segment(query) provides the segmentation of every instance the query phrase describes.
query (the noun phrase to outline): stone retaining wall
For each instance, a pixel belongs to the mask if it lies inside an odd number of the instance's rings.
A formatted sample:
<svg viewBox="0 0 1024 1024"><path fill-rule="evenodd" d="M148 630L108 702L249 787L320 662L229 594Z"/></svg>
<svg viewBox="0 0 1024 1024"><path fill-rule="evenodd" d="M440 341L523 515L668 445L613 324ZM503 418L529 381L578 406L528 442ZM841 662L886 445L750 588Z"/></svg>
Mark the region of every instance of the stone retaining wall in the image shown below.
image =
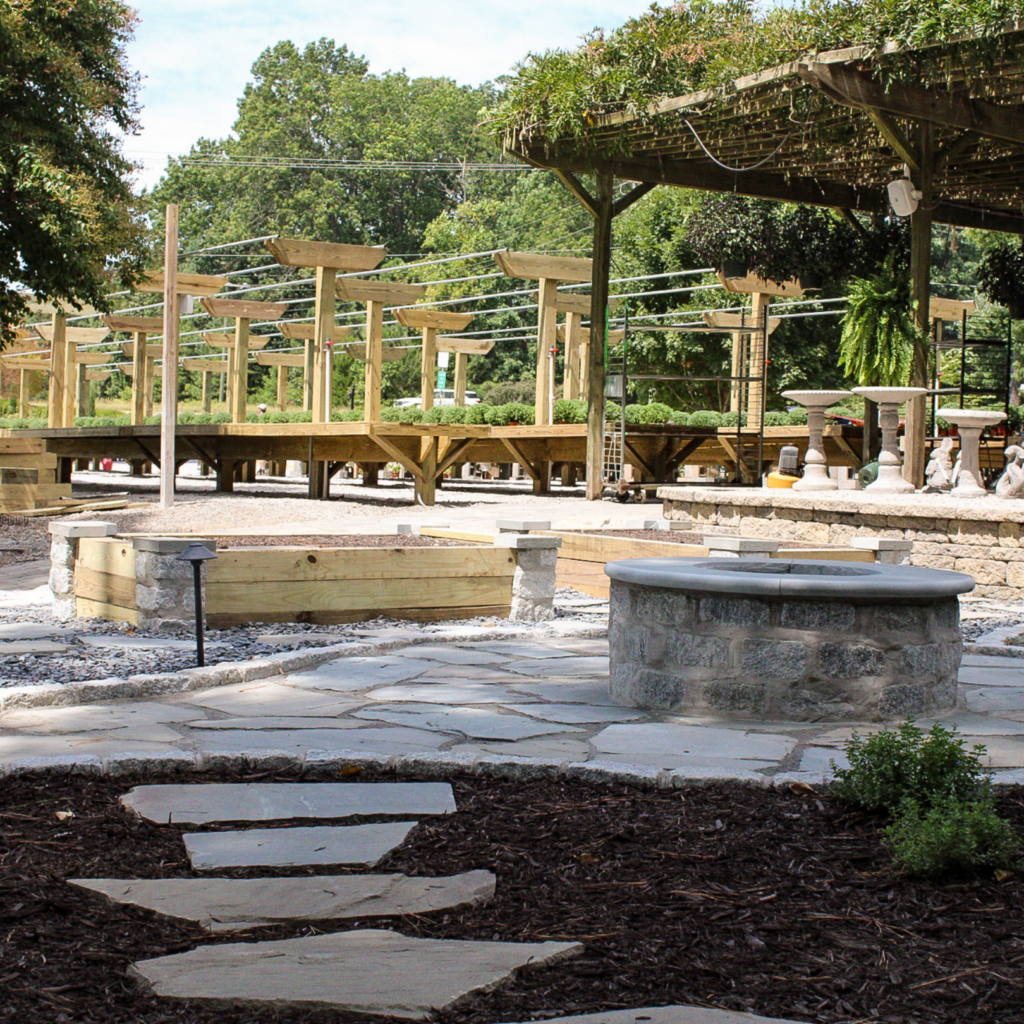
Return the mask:
<svg viewBox="0 0 1024 1024"><path fill-rule="evenodd" d="M977 596L1014 600L1024 599L1024 501L993 498L955 500L945 496L918 495L875 497L866 492L851 492L802 495L788 491L723 488L689 488L667 487L658 490L667 519L693 519L694 529L819 544L850 544L855 538L890 538L912 542L912 549L904 564L963 572L975 578Z"/></svg>

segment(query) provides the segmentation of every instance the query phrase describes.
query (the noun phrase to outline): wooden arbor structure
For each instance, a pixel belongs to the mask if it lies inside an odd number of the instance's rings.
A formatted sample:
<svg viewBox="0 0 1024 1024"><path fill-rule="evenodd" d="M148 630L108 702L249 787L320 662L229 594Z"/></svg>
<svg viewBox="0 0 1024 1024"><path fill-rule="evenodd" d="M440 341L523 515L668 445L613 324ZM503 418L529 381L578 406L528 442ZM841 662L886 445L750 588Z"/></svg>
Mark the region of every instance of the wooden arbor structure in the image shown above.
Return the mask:
<svg viewBox="0 0 1024 1024"><path fill-rule="evenodd" d="M1024 105L1021 98L1020 64L1024 49L1024 22L1007 28L1004 62L973 80L946 61L929 60L917 81L879 81L879 60L866 46L822 53L735 80L728 89L703 91L661 100L639 111L629 110L597 115L588 131L570 140L543 136L543 124L505 138L505 149L532 165L554 170L594 217L592 332L598 332L591 347L588 452L588 498L599 498L604 395L603 337L613 217L659 184L835 208L848 218L855 212L888 214L886 185L908 169L921 198L911 220L911 285L923 338L929 327L931 229L934 223L1024 234ZM906 475L916 483L924 482L924 398L908 407ZM927 387L928 344L922 340L915 353L911 384ZM615 178L639 184L616 200L613 190ZM595 175L593 193L578 179L579 174ZM940 47L929 48L929 57L939 56Z"/></svg>

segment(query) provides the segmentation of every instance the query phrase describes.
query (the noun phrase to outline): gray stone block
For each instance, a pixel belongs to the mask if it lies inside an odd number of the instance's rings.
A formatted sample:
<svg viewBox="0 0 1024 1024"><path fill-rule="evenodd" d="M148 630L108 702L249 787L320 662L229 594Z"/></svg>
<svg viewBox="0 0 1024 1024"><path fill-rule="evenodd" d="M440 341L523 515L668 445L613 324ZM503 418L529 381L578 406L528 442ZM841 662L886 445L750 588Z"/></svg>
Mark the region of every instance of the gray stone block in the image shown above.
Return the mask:
<svg viewBox="0 0 1024 1024"><path fill-rule="evenodd" d="M669 671L660 671L644 667L620 674L614 669L610 684L610 694L615 699L632 706L658 708L672 708L690 704L693 684L683 675Z"/></svg>
<svg viewBox="0 0 1024 1024"><path fill-rule="evenodd" d="M50 523L48 528L51 535L56 537L76 539L84 537L105 537L117 535L118 529L117 524L103 521L57 521Z"/></svg>
<svg viewBox="0 0 1024 1024"><path fill-rule="evenodd" d="M562 543L561 538L515 534L499 534L494 541L494 546L514 549L518 551L556 549L560 547Z"/></svg>
<svg viewBox="0 0 1024 1024"><path fill-rule="evenodd" d="M496 521L496 527L499 532L528 533L531 531L547 531L551 529L551 525L550 521L537 520L521 520L501 519Z"/></svg>
<svg viewBox="0 0 1024 1024"><path fill-rule="evenodd" d="M806 672L807 660L805 645L798 641L777 640L765 638L747 638L742 641L741 649L742 671L746 676L761 679L771 679L783 681L797 681L803 678Z"/></svg>
<svg viewBox="0 0 1024 1024"><path fill-rule="evenodd" d="M700 597L699 616L701 621L720 625L739 626L763 626L768 624L770 617L770 607L768 602L745 598L721 597Z"/></svg>
<svg viewBox="0 0 1024 1024"><path fill-rule="evenodd" d="M713 668L722 668L727 665L729 657L729 643L725 638L682 632L673 632L668 635L667 644L666 659L670 664L690 667ZM646 660L644 657L637 660Z"/></svg>
<svg viewBox="0 0 1024 1024"><path fill-rule="evenodd" d="M31 773L55 774L98 775L103 774L103 764L99 757L86 754L68 754L22 758L11 762L7 773L13 775Z"/></svg>
<svg viewBox="0 0 1024 1024"><path fill-rule="evenodd" d="M588 782L626 784L648 789L668 787L669 773L657 767L641 765L632 765L611 761L594 760L585 762L572 762L565 767L565 776L572 779L577 779Z"/></svg>
<svg viewBox="0 0 1024 1024"><path fill-rule="evenodd" d="M758 553L763 554L778 552L780 545L779 541L766 538L759 538L717 535L704 535L702 539L703 545L708 548L710 553L723 552L737 555Z"/></svg>
<svg viewBox="0 0 1024 1024"><path fill-rule="evenodd" d="M810 601L789 601L782 605L779 622L781 627L805 630L826 630L842 632L849 632L854 628L856 619L856 609L852 605L836 602Z"/></svg>
<svg viewBox="0 0 1024 1024"><path fill-rule="evenodd" d="M54 683L45 683L35 686L12 687L0 689L0 708L4 711L17 710L36 707L49 707L68 706L77 703L77 694L73 687Z"/></svg>
<svg viewBox="0 0 1024 1024"><path fill-rule="evenodd" d="M922 714L929 710L928 688L922 684L905 684L886 686L879 695L877 705L879 716L885 719L912 717Z"/></svg>
<svg viewBox="0 0 1024 1024"><path fill-rule="evenodd" d="M906 634L926 635L929 629L930 611L929 606L911 605L880 604L872 608L865 609L864 631L873 628L878 631Z"/></svg>
<svg viewBox="0 0 1024 1024"><path fill-rule="evenodd" d="M885 663L885 653L878 648L862 644L849 644L822 642L818 648L818 667L821 674L831 679L850 679L868 676L877 676L883 674Z"/></svg>
<svg viewBox="0 0 1024 1024"><path fill-rule="evenodd" d="M394 768L396 755L369 751L349 750L330 750L312 749L307 751L304 763L308 770L336 771L342 773L355 767L388 770Z"/></svg>
<svg viewBox="0 0 1024 1024"><path fill-rule="evenodd" d="M122 678L112 677L112 678L89 680L68 685L75 691L77 703L90 703L99 701L112 700L130 699L141 695L140 688L137 683L132 683Z"/></svg>
<svg viewBox="0 0 1024 1024"><path fill-rule="evenodd" d="M489 753L485 753L476 758L473 769L474 773L491 777L525 781L534 779L555 778L561 774L564 761L560 759L541 758Z"/></svg>
<svg viewBox="0 0 1024 1024"><path fill-rule="evenodd" d="M191 772L198 768L198 760L196 754L190 751L169 750L165 751L136 751L107 755L103 760L106 773L112 776L119 775L136 774L142 772L165 772L174 771Z"/></svg>
<svg viewBox="0 0 1024 1024"><path fill-rule="evenodd" d="M894 674L904 679L917 680L931 676L939 670L940 662L939 652L940 648L938 644L924 644L922 645L908 645L899 650L896 657Z"/></svg>
<svg viewBox="0 0 1024 1024"><path fill-rule="evenodd" d="M184 538L152 537L136 537L131 540L135 551L155 554L161 556L167 556L179 554L192 544L197 543L201 544L212 550L216 551L216 543L213 539L196 537ZM186 566L190 574L192 570L190 563L179 563Z"/></svg>
<svg viewBox="0 0 1024 1024"><path fill-rule="evenodd" d="M768 690L764 684L742 682L718 681L704 684L701 690L702 701L707 707L720 711L731 713L748 712L753 715L763 715L767 710Z"/></svg>

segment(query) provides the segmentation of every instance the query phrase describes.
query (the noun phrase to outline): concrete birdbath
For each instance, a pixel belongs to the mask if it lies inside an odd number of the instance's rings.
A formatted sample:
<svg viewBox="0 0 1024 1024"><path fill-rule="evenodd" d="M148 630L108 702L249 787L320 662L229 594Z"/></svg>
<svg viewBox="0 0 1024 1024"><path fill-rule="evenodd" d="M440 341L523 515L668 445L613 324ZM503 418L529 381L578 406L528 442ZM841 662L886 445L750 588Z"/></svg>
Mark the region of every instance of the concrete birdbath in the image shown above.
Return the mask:
<svg viewBox="0 0 1024 1024"><path fill-rule="evenodd" d="M820 491L837 489L838 485L828 474L823 441L824 413L829 406L850 396L850 391L830 390L819 390L797 391L783 391L782 397L807 407L808 430L809 435L805 458L805 463L802 479L793 485L793 491Z"/></svg>
<svg viewBox="0 0 1024 1024"><path fill-rule="evenodd" d="M913 484L902 477L902 462L898 447L899 406L904 403L927 393L927 389L907 387L856 387L852 392L879 404L879 421L882 432L882 450L879 456L879 469L877 479L864 489L877 494L893 494L912 493L915 489Z"/></svg>
<svg viewBox="0 0 1024 1024"><path fill-rule="evenodd" d="M988 493L980 474L979 455L979 443L981 432L987 427L995 425L1006 418L1006 414L989 410L942 408L936 414L957 427L960 438L959 470L956 485L950 493L955 497L983 497Z"/></svg>

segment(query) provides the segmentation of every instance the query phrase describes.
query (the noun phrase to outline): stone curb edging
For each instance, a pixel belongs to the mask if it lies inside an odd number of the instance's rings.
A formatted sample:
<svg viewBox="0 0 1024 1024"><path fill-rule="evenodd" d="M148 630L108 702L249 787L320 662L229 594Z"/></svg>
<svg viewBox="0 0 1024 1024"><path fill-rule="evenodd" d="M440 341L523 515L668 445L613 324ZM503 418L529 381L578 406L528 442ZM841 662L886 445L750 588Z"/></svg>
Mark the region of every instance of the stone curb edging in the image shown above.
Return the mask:
<svg viewBox="0 0 1024 1024"><path fill-rule="evenodd" d="M45 707L61 707L105 701L150 697L271 678L317 667L346 656L375 656L395 649L440 643L494 642L539 639L567 640L600 638L607 634L607 626L582 624L571 632L538 636L536 629L519 629L476 633L469 637L429 635L371 642L359 641L264 656L247 661L227 662L201 668L185 669L175 673L138 675L125 678L97 679L65 684L50 683L0 689L0 712Z"/></svg>

